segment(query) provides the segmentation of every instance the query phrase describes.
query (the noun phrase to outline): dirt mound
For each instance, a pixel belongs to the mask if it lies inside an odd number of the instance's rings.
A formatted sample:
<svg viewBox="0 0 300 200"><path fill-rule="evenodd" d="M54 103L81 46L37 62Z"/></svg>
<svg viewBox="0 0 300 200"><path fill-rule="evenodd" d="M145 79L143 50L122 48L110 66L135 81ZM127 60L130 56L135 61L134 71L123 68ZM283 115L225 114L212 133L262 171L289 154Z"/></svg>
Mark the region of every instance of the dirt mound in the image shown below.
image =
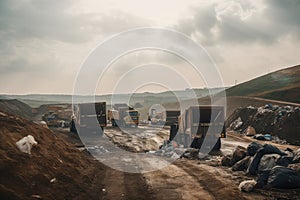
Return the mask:
<svg viewBox="0 0 300 200"><path fill-rule="evenodd" d="M2 112L0 114L0 172L1 176L0 187L0 199L33 199L31 197L47 199L89 199L101 196L101 184L94 180L95 170L99 172L103 171L103 166L90 158L87 153L81 152L75 148L69 143L64 141L57 136L50 130L34 123L16 116L6 114ZM16 142L29 134L33 136L39 145L33 147L30 155L20 152L16 146ZM97 185L97 189L92 185Z"/></svg>
<svg viewBox="0 0 300 200"><path fill-rule="evenodd" d="M300 145L300 124L298 123L300 120L300 111L299 107L287 106L278 106L266 105L262 107L253 107L251 106L237 109L226 121L226 127L230 130L237 131L244 134L249 126L254 127L257 134L268 134L279 137L279 138L287 141L288 143L296 145Z"/></svg>
<svg viewBox="0 0 300 200"><path fill-rule="evenodd" d="M152 198L152 194L148 187L142 174L130 174L112 169L95 160L87 151L80 151L74 146L81 141L74 135L66 131L53 129L53 131L15 115L11 115L0 111L0 199L145 199ZM32 135L38 144L32 148L31 155L20 152L15 143L26 135Z"/></svg>
<svg viewBox="0 0 300 200"><path fill-rule="evenodd" d="M18 115L25 118L30 119L33 117L32 108L26 104L18 100L14 99L0 99L0 110L1 110L7 113L11 114Z"/></svg>

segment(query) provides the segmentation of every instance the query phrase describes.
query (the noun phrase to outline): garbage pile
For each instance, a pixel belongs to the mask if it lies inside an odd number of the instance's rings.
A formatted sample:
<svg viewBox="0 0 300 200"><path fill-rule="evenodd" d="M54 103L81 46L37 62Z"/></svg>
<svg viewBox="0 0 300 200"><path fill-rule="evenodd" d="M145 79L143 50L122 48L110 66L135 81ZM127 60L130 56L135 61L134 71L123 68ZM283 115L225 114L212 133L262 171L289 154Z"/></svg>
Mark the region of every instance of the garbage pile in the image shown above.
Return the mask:
<svg viewBox="0 0 300 200"><path fill-rule="evenodd" d="M85 148L85 149L91 153L102 154L106 153L110 153L110 151L108 151L105 147L96 145L94 146L89 146Z"/></svg>
<svg viewBox="0 0 300 200"><path fill-rule="evenodd" d="M175 141L171 141L167 140L168 141L164 141L163 145L161 145L159 150L155 151L150 151L146 153L160 156L163 156L174 159L183 158L191 159L196 160L207 160L211 158L211 156L210 155L201 153L199 149L191 148L183 148L183 147L178 145Z"/></svg>
<svg viewBox="0 0 300 200"><path fill-rule="evenodd" d="M231 131L235 131L253 138L260 140L271 140L278 143L288 143L296 145L300 145L300 123L298 123L300 120L300 108L291 106L281 106L269 104L261 107L256 108L251 106L244 108L239 108L227 119L226 124L227 130Z"/></svg>
<svg viewBox="0 0 300 200"><path fill-rule="evenodd" d="M174 141L167 140L160 146L159 150L155 151L150 151L146 153L160 156L164 156L170 158L176 159L180 158L183 153L184 153L186 149L182 148L184 147L179 147L177 143Z"/></svg>
<svg viewBox="0 0 300 200"><path fill-rule="evenodd" d="M232 155L227 155L223 157L221 161L221 165L230 167L234 171L245 171L246 174L250 176L256 176L256 180L248 181L250 180L243 181L238 188L242 191L250 191L256 188L261 188L268 187L280 189L291 189L300 188L300 149L294 151L288 148L283 151L274 146L270 144L266 144L262 145L255 142L251 142L247 148L240 146L236 148Z"/></svg>

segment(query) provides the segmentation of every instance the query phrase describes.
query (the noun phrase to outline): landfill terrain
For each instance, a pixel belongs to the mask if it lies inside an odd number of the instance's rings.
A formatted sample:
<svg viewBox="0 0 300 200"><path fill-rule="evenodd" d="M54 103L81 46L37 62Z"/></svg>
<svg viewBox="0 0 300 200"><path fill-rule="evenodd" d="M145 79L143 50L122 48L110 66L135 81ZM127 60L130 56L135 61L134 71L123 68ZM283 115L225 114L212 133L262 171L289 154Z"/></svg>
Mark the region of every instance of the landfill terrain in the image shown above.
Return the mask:
<svg viewBox="0 0 300 200"><path fill-rule="evenodd" d="M1 158L1 182L0 195L1 199L136 199L299 199L300 189L257 188L250 192L243 192L239 190L239 185L242 181L256 179L255 175L248 175L246 169L239 171L233 170L232 163L227 166L224 160L225 155L232 155L238 146L245 148L254 141L260 144L268 143L278 147L282 151L288 148L296 152L299 146L287 144L283 142L257 140L235 131L228 131L227 138L222 139L221 151L203 157L197 150L186 149L174 146L168 149L164 147L159 151L159 147L168 137L169 129L150 125L143 125L138 128L127 128L131 131L124 131L115 127L106 127L103 137L107 138L114 144L130 152L146 152L155 154L177 154L178 158L171 164L159 170L146 173L127 173L113 169L96 160L88 151L97 151L101 154L101 147L97 146L97 140L93 143L83 146L79 137L69 132L69 128L48 128L38 123L23 118L19 116L0 112ZM27 135L32 135L38 144L31 149L31 155L20 152L16 145L18 140ZM146 129L146 133L142 136L138 133Z"/></svg>
<svg viewBox="0 0 300 200"><path fill-rule="evenodd" d="M264 200L287 199L300 199L300 113L298 101L285 98L280 94L284 91L296 97L299 93L298 77L288 72L292 71L298 72L299 66L274 73L259 81L270 81L270 77L286 74L289 80L295 80L290 88L281 83L277 89L270 85L264 88L265 93L237 93L246 90L245 86L255 85L255 81L234 89L227 98L226 137L221 139L221 149L207 154L198 149L186 147L175 140L170 141L170 127L161 124L157 125L141 122L138 127L128 127L124 128L114 127L109 123L102 132L96 132L85 138L80 134L70 132L71 105L67 103L48 104L33 108L18 100L4 99L0 101L0 199L175 199L260 199ZM135 160L140 155L144 155L154 158L161 158L172 161L166 165L155 160ZM198 99L203 104L210 104L209 97ZM157 164L158 170L143 170ZM27 141L30 145L24 147L19 141ZM176 103L169 103L169 107L176 107ZM129 156L118 152L127 152L133 156ZM132 169L136 173L129 173Z"/></svg>

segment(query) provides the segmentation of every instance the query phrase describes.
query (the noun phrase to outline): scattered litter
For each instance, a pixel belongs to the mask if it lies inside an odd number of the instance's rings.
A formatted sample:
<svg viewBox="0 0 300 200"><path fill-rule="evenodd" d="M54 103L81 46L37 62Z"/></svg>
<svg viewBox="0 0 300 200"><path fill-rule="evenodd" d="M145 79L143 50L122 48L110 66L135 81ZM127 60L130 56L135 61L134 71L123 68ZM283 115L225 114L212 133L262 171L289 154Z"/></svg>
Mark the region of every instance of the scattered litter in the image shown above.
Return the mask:
<svg viewBox="0 0 300 200"><path fill-rule="evenodd" d="M261 158L261 159L259 163L258 170L261 171L271 169L276 165L277 158L278 160L281 156L277 154L267 154L265 155Z"/></svg>
<svg viewBox="0 0 300 200"><path fill-rule="evenodd" d="M87 150L92 153L101 153L99 154L104 153L109 153L109 151L102 146L96 146L98 145L94 146L86 147L86 151Z"/></svg>
<svg viewBox="0 0 300 200"><path fill-rule="evenodd" d="M235 171L242 171L247 169L251 161L251 157L250 156L246 156L245 158L239 161L232 166L232 170Z"/></svg>
<svg viewBox="0 0 300 200"><path fill-rule="evenodd" d="M289 164L288 167L289 168L294 170L298 172L299 174L300 172L300 163L296 163L294 164Z"/></svg>
<svg viewBox="0 0 300 200"><path fill-rule="evenodd" d="M50 183L53 183L57 181L57 180L58 179L54 178L50 180Z"/></svg>
<svg viewBox="0 0 300 200"><path fill-rule="evenodd" d="M243 125L243 122L241 118L239 118L241 117L237 118L234 122L230 124L230 129L231 127L234 131L235 130L239 128Z"/></svg>
<svg viewBox="0 0 300 200"><path fill-rule="evenodd" d="M273 112L273 111L267 108L261 107L259 107L257 111L259 115L260 114L265 114L263 113Z"/></svg>
<svg viewBox="0 0 300 200"><path fill-rule="evenodd" d="M247 180L245 181L244 181L239 184L239 190L241 191L248 192L252 191L257 183L255 180Z"/></svg>
<svg viewBox="0 0 300 200"><path fill-rule="evenodd" d="M267 141L271 141L272 140L272 136L269 134L265 134L263 135L264 137Z"/></svg>
<svg viewBox="0 0 300 200"><path fill-rule="evenodd" d="M295 153L295 155L292 161L292 163L300 163L300 149L298 149Z"/></svg>
<svg viewBox="0 0 300 200"><path fill-rule="evenodd" d="M246 136L250 136L248 137L252 136L255 136L256 135L256 131L255 130L252 126L248 126L247 130L246 131Z"/></svg>
<svg viewBox="0 0 300 200"><path fill-rule="evenodd" d="M24 137L20 140L17 142L16 143L16 144L20 151L24 153L31 154L31 150L33 145L37 145L37 143L32 135L27 135L29 136Z"/></svg>
<svg viewBox="0 0 300 200"><path fill-rule="evenodd" d="M246 148L241 146L237 146L234 152L233 153L231 161L231 166L235 164L237 162L241 160L246 157L247 153Z"/></svg>
<svg viewBox="0 0 300 200"><path fill-rule="evenodd" d="M253 137L253 138L258 140L265 141L266 139L263 134L258 134L254 136Z"/></svg>
<svg viewBox="0 0 300 200"><path fill-rule="evenodd" d="M0 112L0 116L7 117L5 116L9 116L8 115L2 112Z"/></svg>
<svg viewBox="0 0 300 200"><path fill-rule="evenodd" d="M36 195L31 195L32 198L41 199L43 198L39 195L34 194Z"/></svg>
<svg viewBox="0 0 300 200"><path fill-rule="evenodd" d="M232 155L225 155L221 160L221 164L222 166L226 166L231 167L232 166L231 162L232 158Z"/></svg>

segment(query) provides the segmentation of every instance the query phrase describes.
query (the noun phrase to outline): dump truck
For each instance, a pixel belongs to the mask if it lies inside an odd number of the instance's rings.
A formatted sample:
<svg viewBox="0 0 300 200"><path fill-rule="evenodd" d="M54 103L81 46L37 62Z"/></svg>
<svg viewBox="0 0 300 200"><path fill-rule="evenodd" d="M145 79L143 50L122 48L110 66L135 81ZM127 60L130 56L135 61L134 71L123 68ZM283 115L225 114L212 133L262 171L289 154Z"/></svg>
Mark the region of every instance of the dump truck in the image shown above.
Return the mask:
<svg viewBox="0 0 300 200"><path fill-rule="evenodd" d="M137 127L139 123L139 112L133 108L128 106L123 107L115 106L114 105L114 109L108 110L108 118L112 125L112 126L117 127L117 126L122 127L133 126Z"/></svg>
<svg viewBox="0 0 300 200"><path fill-rule="evenodd" d="M177 124L178 126L178 120L181 114L180 110L166 110L166 116L165 125L168 126L175 125Z"/></svg>
<svg viewBox="0 0 300 200"><path fill-rule="evenodd" d="M223 106L218 106L202 105L200 106L191 106L187 109L178 118L176 123L174 118L172 125L171 123L170 136L169 140L176 140L180 144L182 144L186 147L199 148L205 148L213 150L221 149L221 142L220 138L224 138L226 137L224 121L225 119L225 111Z"/></svg>
<svg viewBox="0 0 300 200"><path fill-rule="evenodd" d="M71 132L75 132L74 130L77 132L76 128L79 128L80 130L97 131L94 129L96 129L95 125L101 127L102 130L106 127L107 123L106 116L106 102L97 102L95 103L84 103L78 104L73 106L73 115L70 128ZM75 123L76 125L75 129L74 129ZM103 133L102 131L100 132Z"/></svg>

